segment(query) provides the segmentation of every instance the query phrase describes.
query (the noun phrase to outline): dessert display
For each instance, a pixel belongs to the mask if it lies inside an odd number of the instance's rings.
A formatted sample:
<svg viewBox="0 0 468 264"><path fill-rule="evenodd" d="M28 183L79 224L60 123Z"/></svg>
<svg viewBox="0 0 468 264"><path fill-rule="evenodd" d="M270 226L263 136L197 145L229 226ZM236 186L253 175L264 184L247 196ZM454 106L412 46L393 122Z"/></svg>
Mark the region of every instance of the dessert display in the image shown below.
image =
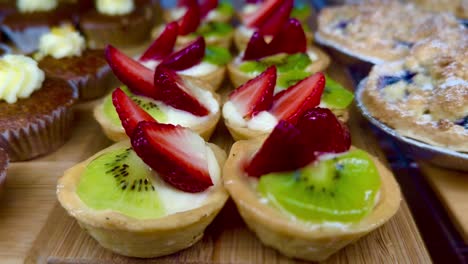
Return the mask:
<svg viewBox="0 0 468 264"><path fill-rule="evenodd" d="M248 226L264 244L289 257L313 261L321 261L387 222L398 210L401 199L400 190L392 174L377 158L362 150L352 147L349 132L328 109L312 108L300 116L296 124L281 120L268 137L235 142L223 170L224 184L236 204L240 214Z"/></svg>
<svg viewBox="0 0 468 264"><path fill-rule="evenodd" d="M364 61L376 64L404 58L414 44L434 35L443 34L446 30L457 29L461 26L455 17L447 13L434 13L425 11L412 4L403 4L396 1L387 1L383 3L369 3L357 5L345 5L321 9L318 19L318 29L315 38L318 43L331 47L341 52Z"/></svg>
<svg viewBox="0 0 468 264"><path fill-rule="evenodd" d="M21 55L15 55L7 54L0 58L0 77L2 81L0 87L0 147L7 151L12 161L28 160L51 152L62 145L70 135L73 113L71 108L78 96L77 92L70 87L68 83L60 79L45 77L44 73L38 66L36 61L31 58Z"/></svg>
<svg viewBox="0 0 468 264"><path fill-rule="evenodd" d="M234 15L234 8L230 2L222 0L221 1L215 0L178 0L175 8L168 9L163 12L163 19L168 23L172 21L178 20L182 18L187 11L191 9L197 8L199 13L202 20L208 22L216 22L229 23Z"/></svg>
<svg viewBox="0 0 468 264"><path fill-rule="evenodd" d="M145 115L155 119L161 123L168 123L188 127L206 139L210 138L221 115L218 95L205 88L209 85L200 80L185 76L181 76L169 68L162 66L157 67L154 72L111 46L106 49L106 57L114 73L128 88L118 89L113 92L112 96L107 96L100 105L95 108L94 115L108 137L115 141L127 139L125 132L118 114L119 108L126 109L127 105L117 106L115 97L124 97L126 102L131 105L135 104L142 108Z"/></svg>
<svg viewBox="0 0 468 264"><path fill-rule="evenodd" d="M0 198L3 192L6 180L6 176L7 170L9 163L9 158L7 152L1 148L0 149Z"/></svg>
<svg viewBox="0 0 468 264"><path fill-rule="evenodd" d="M139 121L138 117L148 115L135 104L122 101L117 96L116 105L125 105L130 108L119 110L122 122L131 139L120 142L98 153L92 157L66 171L63 177L58 180L57 193L60 203L101 246L121 255L144 258L156 257L171 254L191 246L202 238L204 231L224 205L228 196L222 184L221 171L225 158L225 152L215 145L205 142L199 135L184 127L150 121Z"/></svg>
<svg viewBox="0 0 468 264"><path fill-rule="evenodd" d="M439 146L462 152L468 152L468 64L467 60L468 48L468 29L447 30L441 35L420 42L414 45L406 59L374 66L365 85L362 99L365 106L374 117L394 129L400 134L435 146Z"/></svg>
<svg viewBox="0 0 468 264"><path fill-rule="evenodd" d="M305 35L301 25L297 19L289 19L281 26L279 31L274 35L270 42L266 43L265 36L259 32L255 32L249 42L245 51L240 53L228 66L228 72L232 83L237 87L258 75L268 67L272 65L276 65L278 72L278 85L283 89L306 77L315 72L322 71L328 67L330 60L326 54L318 48L307 44Z"/></svg>
<svg viewBox="0 0 468 264"><path fill-rule="evenodd" d="M87 49L84 38L70 25L63 25L65 26L52 28L50 32L41 37L39 43L39 50L34 56L38 63L39 67L45 72L46 76L61 79L69 83L69 85L78 91L80 100L88 100L97 98L104 95L114 82L114 78L110 69L104 57L104 50L96 49Z"/></svg>
<svg viewBox="0 0 468 264"><path fill-rule="evenodd" d="M227 101L223 106L223 116L225 124L232 136L235 140L255 138L270 133L280 120L285 120L295 125L298 117L308 109L319 105L323 107L330 107L339 115L341 120L347 120L348 116L346 108L353 99L352 93L333 82L329 88L325 89L325 76L321 73L317 73L302 80L290 87L275 94L274 91L276 85L277 71L275 66L271 66L259 76L249 81L232 92L229 96Z"/></svg>
<svg viewBox="0 0 468 264"><path fill-rule="evenodd" d="M95 49L103 49L106 45L111 44L121 48L128 48L138 46L142 44L149 39L150 34L155 18L156 13L155 8L155 3L151 0L123 0L119 1L101 0L96 0L95 7L81 16L80 21L80 28L84 34L88 42L88 47Z"/></svg>

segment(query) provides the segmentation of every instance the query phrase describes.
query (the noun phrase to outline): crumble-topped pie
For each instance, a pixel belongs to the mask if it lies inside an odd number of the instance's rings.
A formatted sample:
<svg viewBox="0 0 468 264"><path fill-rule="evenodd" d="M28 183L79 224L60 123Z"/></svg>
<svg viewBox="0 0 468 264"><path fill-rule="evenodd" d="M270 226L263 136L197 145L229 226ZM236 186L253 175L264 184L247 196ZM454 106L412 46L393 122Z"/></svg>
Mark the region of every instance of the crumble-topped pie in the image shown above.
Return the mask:
<svg viewBox="0 0 468 264"><path fill-rule="evenodd" d="M319 43L332 47L359 59L373 63L378 63L400 59L406 56L411 48L417 42L446 30L462 27L453 15L446 13L431 13L418 8L412 4L402 4L395 1L386 3L372 3L357 5L348 5L326 8L321 11L318 20L318 31L315 37Z"/></svg>
<svg viewBox="0 0 468 264"><path fill-rule="evenodd" d="M374 117L394 128L402 135L420 140L433 145L446 147L457 151L468 152L468 29L446 31L443 35L422 41L415 45L406 59L389 63L374 66L369 76L363 96L364 103Z"/></svg>

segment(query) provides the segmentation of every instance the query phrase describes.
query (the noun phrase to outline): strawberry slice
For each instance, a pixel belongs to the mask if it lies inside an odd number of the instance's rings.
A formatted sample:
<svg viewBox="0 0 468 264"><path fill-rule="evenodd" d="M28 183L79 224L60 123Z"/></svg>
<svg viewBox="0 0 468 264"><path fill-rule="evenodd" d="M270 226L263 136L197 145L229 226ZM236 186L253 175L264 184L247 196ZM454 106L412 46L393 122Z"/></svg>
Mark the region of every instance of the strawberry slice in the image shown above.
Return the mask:
<svg viewBox="0 0 468 264"><path fill-rule="evenodd" d="M201 192L213 185L208 169L208 161L206 157L206 143L200 136L188 129L180 126L143 121L138 124L131 139L132 147L140 158L149 166L158 173L163 180L174 187L182 191L192 193Z"/></svg>
<svg viewBox="0 0 468 264"><path fill-rule="evenodd" d="M278 7L277 11L275 12L269 17L265 21L260 27L259 25L259 31L264 35L275 35L282 27L286 22L288 19L293 8L293 0L283 0L282 4ZM286 40L291 41L289 38ZM295 44L297 43L292 42Z"/></svg>
<svg viewBox="0 0 468 264"><path fill-rule="evenodd" d="M179 35L184 36L185 36L191 33L195 32L201 22L200 11L198 4L197 5L189 6L186 12L182 18L178 21L179 25Z"/></svg>
<svg viewBox="0 0 468 264"><path fill-rule="evenodd" d="M258 32L255 32L250 39L246 49L243 56L242 60L254 60L269 56L273 54L270 49L268 44L265 41L263 35Z"/></svg>
<svg viewBox="0 0 468 264"><path fill-rule="evenodd" d="M316 107L320 102L321 96L323 92L325 84L325 77L323 73L316 73L303 80L291 87L276 94L270 112L280 120L285 120L293 124L297 121L297 118L310 108Z"/></svg>
<svg viewBox="0 0 468 264"><path fill-rule="evenodd" d="M173 107L177 109L189 112L197 116L205 116L209 114L209 110L201 103L198 100L189 87L185 83L180 76L173 71L165 67L158 66L156 69L154 77L154 82L156 93L156 98Z"/></svg>
<svg viewBox="0 0 468 264"><path fill-rule="evenodd" d="M243 24L244 24L248 27L252 28L256 28L259 27L264 24L267 19L275 12L281 4L283 0L266 0L266 1L262 3L259 9L255 12L244 14L242 17Z"/></svg>
<svg viewBox="0 0 468 264"><path fill-rule="evenodd" d="M105 57L107 61L113 72L119 80L127 86L133 93L145 96L154 98L154 94L155 90L153 84L153 76L154 76L152 71L133 59L127 56L112 46L108 45L105 51Z"/></svg>
<svg viewBox="0 0 468 264"><path fill-rule="evenodd" d="M205 54L205 41L203 37L199 37L195 40L182 49L172 54L168 57L162 61L160 65L173 70L178 71L186 69L191 67L201 62Z"/></svg>
<svg viewBox="0 0 468 264"><path fill-rule="evenodd" d="M235 90L229 95L229 99L244 118L250 118L258 112L270 109L273 99L273 94L276 83L276 66L271 66L261 74L255 78L250 80Z"/></svg>
<svg viewBox="0 0 468 264"><path fill-rule="evenodd" d="M178 26L177 22L172 22L167 24L165 28L158 38L157 38L143 54L139 60L141 61L156 60L160 60L168 56L172 53L178 34Z"/></svg>
<svg viewBox="0 0 468 264"><path fill-rule="evenodd" d="M131 136L138 123L141 121L151 121L156 122L154 118L141 108L124 92L118 87L112 94L112 101L118 114L127 135Z"/></svg>
<svg viewBox="0 0 468 264"><path fill-rule="evenodd" d="M199 5L198 4L197 0L180 0L177 2L177 6L180 7L185 7L189 8L195 5Z"/></svg>
<svg viewBox="0 0 468 264"><path fill-rule="evenodd" d="M283 52L285 53L292 54L302 52L306 52L307 48L307 42L306 38L305 33L301 24L298 20L294 18L290 18L282 26L280 31L276 34L272 40L269 45L273 53L274 54Z"/></svg>
<svg viewBox="0 0 468 264"><path fill-rule="evenodd" d="M202 18L206 17L206 16L211 10L215 9L218 5L218 0L204 0L200 5L200 15Z"/></svg>

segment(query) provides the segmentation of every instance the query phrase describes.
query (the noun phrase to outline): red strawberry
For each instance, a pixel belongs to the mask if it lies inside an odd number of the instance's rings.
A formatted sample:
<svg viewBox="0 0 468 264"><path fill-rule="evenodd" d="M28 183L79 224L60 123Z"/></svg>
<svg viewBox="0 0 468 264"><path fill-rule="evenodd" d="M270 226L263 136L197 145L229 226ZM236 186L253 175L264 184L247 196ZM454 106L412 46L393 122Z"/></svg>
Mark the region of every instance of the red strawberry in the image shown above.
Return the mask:
<svg viewBox="0 0 468 264"><path fill-rule="evenodd" d="M112 101L118 114L124 128L128 136L131 136L138 123L141 121L151 121L155 122L154 118L141 108L128 96L118 87L112 94Z"/></svg>
<svg viewBox="0 0 468 264"><path fill-rule="evenodd" d="M163 60L160 65L173 70L178 71L186 69L191 67L199 63L203 58L205 54L205 41L203 37L199 37L195 40L182 49L172 54L168 57Z"/></svg>
<svg viewBox="0 0 468 264"><path fill-rule="evenodd" d="M206 16L211 10L215 9L218 5L218 0L204 0L200 5L200 15L202 18Z"/></svg>
<svg viewBox="0 0 468 264"><path fill-rule="evenodd" d="M242 60L254 60L262 58L273 54L270 52L269 46L265 41L263 36L259 32L255 32L250 39L246 49L243 56Z"/></svg>
<svg viewBox="0 0 468 264"><path fill-rule="evenodd" d="M179 25L179 35L184 36L185 36L196 31L201 21L200 16L200 10L198 4L189 7L183 17L178 21Z"/></svg>
<svg viewBox="0 0 468 264"><path fill-rule="evenodd" d="M178 7L188 7L188 8L198 4L197 0L179 0L177 4Z"/></svg>
<svg viewBox="0 0 468 264"><path fill-rule="evenodd" d="M152 71L133 59L127 56L112 46L108 45L105 51L105 57L107 61L113 72L119 80L123 82L133 93L150 97L154 98L154 94L155 90L153 84L153 76L154 76Z"/></svg>
<svg viewBox="0 0 468 264"><path fill-rule="evenodd" d="M254 12L246 14L242 17L243 24L244 24L248 27L253 28L258 27L264 24L267 19L275 12L281 4L283 0L265 0L267 1L263 2L258 10Z"/></svg>
<svg viewBox="0 0 468 264"><path fill-rule="evenodd" d="M173 107L181 110L189 112L197 116L205 116L209 114L209 110L201 103L198 100L193 94L191 90L185 83L180 76L179 76L173 71L164 67L157 67L155 73L154 78L154 82L156 93L156 98Z"/></svg>
<svg viewBox="0 0 468 264"><path fill-rule="evenodd" d="M259 31L264 35L275 35L287 21L293 8L293 0L284 0L280 6L278 7L277 11L272 14L260 27L259 25ZM289 38L286 39L290 42L293 41ZM297 43L292 42L295 44Z"/></svg>
<svg viewBox="0 0 468 264"><path fill-rule="evenodd" d="M132 147L140 158L148 165L157 172L161 178L169 184L182 191L192 193L201 192L213 185L208 169L208 162L206 156L206 145L204 140L197 134L186 128L169 124L163 124L143 121L139 123L131 138Z"/></svg>
<svg viewBox="0 0 468 264"><path fill-rule="evenodd" d="M303 80L291 87L275 95L273 105L270 112L280 120L285 120L293 124L295 124L298 118L308 109L319 105L325 84L325 77L323 73L316 73Z"/></svg>
<svg viewBox="0 0 468 264"><path fill-rule="evenodd" d="M305 34L301 24L298 20L294 18L290 18L282 27L280 31L276 34L272 40L269 45L273 53L274 54L283 52L285 53L292 54L300 52L306 52L307 48L307 42Z"/></svg>
<svg viewBox="0 0 468 264"><path fill-rule="evenodd" d="M270 109L273 99L273 93L276 83L276 66L271 66L260 75L241 86L232 92L229 96L229 100L234 104L236 108L241 114L245 118L249 118L261 111Z"/></svg>
<svg viewBox="0 0 468 264"><path fill-rule="evenodd" d="M172 22L167 24L164 30L161 34L142 55L139 60L141 61L154 60L160 60L168 56L172 53L178 34L178 26L177 22Z"/></svg>
<svg viewBox="0 0 468 264"><path fill-rule="evenodd" d="M261 3L264 1L262 0L246 0L245 2L248 4L254 4Z"/></svg>

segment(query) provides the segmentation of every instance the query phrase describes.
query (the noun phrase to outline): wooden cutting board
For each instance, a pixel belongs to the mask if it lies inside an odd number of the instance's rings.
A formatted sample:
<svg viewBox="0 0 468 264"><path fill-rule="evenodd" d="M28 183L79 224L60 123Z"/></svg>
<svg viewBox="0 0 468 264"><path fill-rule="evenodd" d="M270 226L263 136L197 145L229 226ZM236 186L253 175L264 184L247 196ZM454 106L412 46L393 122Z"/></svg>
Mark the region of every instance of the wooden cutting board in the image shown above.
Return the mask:
<svg viewBox="0 0 468 264"><path fill-rule="evenodd" d="M186 263L302 263L287 258L262 245L247 228L238 214L232 200L228 202L220 214L208 228L203 239L191 248L163 258L144 260L119 256L102 248L78 226L75 220L67 215L65 211L58 205L55 195L55 182L65 169L82 160L110 144L92 117L91 111L93 103L78 107L77 120L72 139L60 150L46 157L30 162L13 164L8 174L7 190L0 211L0 263ZM431 263L428 254L405 201L402 201L400 210L388 223L364 238L342 250L327 261L329 263L376 263L384 260L390 263ZM353 110L350 122L354 144L385 160L383 155L364 121ZM223 125L220 125L214 136L213 141L226 149L230 148L232 141ZM348 79L340 68L334 66L329 74L351 87Z"/></svg>

